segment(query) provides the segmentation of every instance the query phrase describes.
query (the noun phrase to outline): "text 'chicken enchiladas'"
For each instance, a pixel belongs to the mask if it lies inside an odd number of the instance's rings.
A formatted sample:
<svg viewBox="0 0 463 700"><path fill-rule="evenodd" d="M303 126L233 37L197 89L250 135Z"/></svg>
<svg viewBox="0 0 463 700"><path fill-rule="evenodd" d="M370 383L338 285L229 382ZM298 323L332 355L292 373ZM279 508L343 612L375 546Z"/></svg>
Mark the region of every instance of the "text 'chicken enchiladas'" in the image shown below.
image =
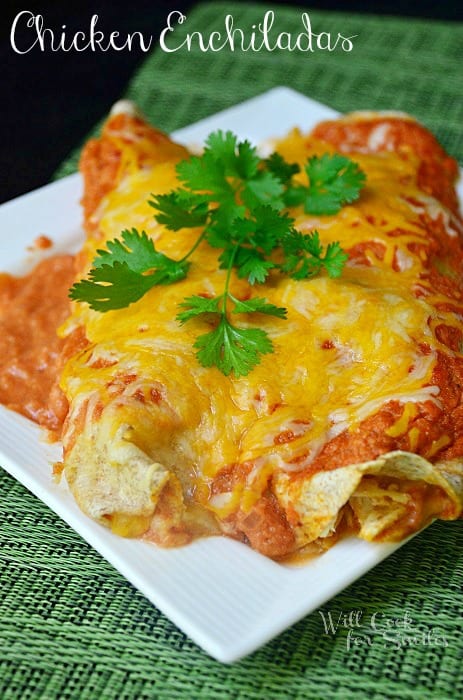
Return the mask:
<svg viewBox="0 0 463 700"><path fill-rule="evenodd" d="M223 533L247 543L265 555L279 558L311 547L322 550L346 530L369 540L399 540L436 518L455 519L461 515L463 499L463 228L454 187L458 167L427 130L406 115L359 113L318 125L309 135L294 131L273 146L280 159L267 160L269 178L246 147L223 134L219 146L229 163L222 191L227 189L232 168L248 173L249 188L239 192L237 206L250 210L256 201L262 221L239 226L261 242L243 252L259 257L261 276L241 273L236 262L245 248L235 245L234 260L218 254L218 196L204 198L215 162L190 158L188 152L130 112L110 116L99 139L87 143L80 165L85 183L83 202L87 240L75 260L74 289L89 280L106 282L116 272L124 277L130 304L118 299L111 308L73 300L70 313L57 306L45 313L51 326L60 324L59 337L42 366L53 368L34 409L11 397L20 390L2 379L0 400L59 433L64 447L62 471L81 510L122 536L146 538L162 546L182 545L198 535ZM126 258L136 245L180 264L188 258L188 268L168 268L173 278L149 286L150 269L135 278L127 273ZM7 298L10 312L18 293L63 268L60 296L70 283L69 258L55 259L19 282L6 277L0 281L0 303ZM183 194L183 226L169 227L166 211L174 203L170 196L194 165L201 177L194 209L185 207L189 194ZM246 341L255 354L236 363L227 346L213 347L229 301L236 324L222 336L232 344L236 327L241 334L234 350L243 354ZM266 241L279 227L266 198L270 190L280 201L291 230L264 260ZM359 196L346 196L340 207L331 205L337 183L329 171L336 161L341 178L348 170L361 184ZM15 350L4 333L2 377L18 376ZM294 248L295 239L320 252L316 274L304 274L304 248ZM324 167L324 208L303 204ZM107 270L110 251L118 257L111 270ZM201 313L192 314L192 298ZM213 221L205 237L205 221ZM251 269L247 258L240 269Z"/></svg>

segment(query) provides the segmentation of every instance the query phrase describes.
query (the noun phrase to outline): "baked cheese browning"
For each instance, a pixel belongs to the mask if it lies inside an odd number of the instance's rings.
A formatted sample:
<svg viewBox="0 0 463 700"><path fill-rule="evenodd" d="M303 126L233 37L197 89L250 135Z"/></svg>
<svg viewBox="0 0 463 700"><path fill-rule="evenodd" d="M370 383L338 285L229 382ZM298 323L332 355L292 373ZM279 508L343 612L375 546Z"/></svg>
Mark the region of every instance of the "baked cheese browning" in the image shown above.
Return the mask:
<svg viewBox="0 0 463 700"><path fill-rule="evenodd" d="M199 533L220 531L246 541L266 555L280 557L321 538L328 538L348 519L365 539L401 538L433 517L457 518L462 506L463 386L461 301L462 257L459 220L452 180L456 167L427 132L412 120L374 116L350 119L318 127L309 137L294 131L276 147L289 162L304 163L309 155L347 149L368 177L360 199L334 216L312 216L297 208L290 211L300 232L319 231L323 245L338 240L350 257L341 277L296 281L271 274L261 293L270 303L288 308L288 320L267 318L260 322L276 348L247 377L237 379L198 364L192 345L199 332L208 330L208 318L199 318L181 327L175 319L178 304L189 295L213 296L222 290L225 271L217 269L216 251L204 244L195 251L188 278L167 287L155 287L129 308L101 314L78 302L62 333L83 328L89 345L67 361L61 382L71 407L63 434L66 478L82 509L121 534L147 537L165 545L176 545ZM124 139L113 141L119 117L111 118L100 141L85 150L82 163L93 188L87 209L89 237L81 259L84 271L101 245L133 227L146 231L161 252L179 260L193 245L198 232L186 229L174 234L155 221L147 199L177 187L175 166L182 154L163 139L157 154L158 133L124 116ZM253 288L244 280L233 277L234 294L242 300L254 295ZM105 153L115 148L108 180ZM437 182L422 175L432 171ZM253 321L243 315L242 326Z"/></svg>
<svg viewBox="0 0 463 700"><path fill-rule="evenodd" d="M415 120L403 116L399 118L389 113L377 114L360 112L334 121L323 122L314 129L313 136L329 143L342 153L378 153L388 151L401 153L405 159L410 152L419 158L417 173L417 184L421 190L433 196L457 215L459 211L458 199L454 187L454 183L458 176L458 166L455 160L448 155L429 131Z"/></svg>
<svg viewBox="0 0 463 700"><path fill-rule="evenodd" d="M155 165L172 159L179 160L188 156L185 148L175 143L162 132L151 127L135 115L120 113L110 118L105 124L101 138L88 140L80 160L80 168L84 182L84 194L82 200L85 226L90 235L98 235L99 206L104 196L111 192L126 172L128 168L135 172L140 169L151 168Z"/></svg>

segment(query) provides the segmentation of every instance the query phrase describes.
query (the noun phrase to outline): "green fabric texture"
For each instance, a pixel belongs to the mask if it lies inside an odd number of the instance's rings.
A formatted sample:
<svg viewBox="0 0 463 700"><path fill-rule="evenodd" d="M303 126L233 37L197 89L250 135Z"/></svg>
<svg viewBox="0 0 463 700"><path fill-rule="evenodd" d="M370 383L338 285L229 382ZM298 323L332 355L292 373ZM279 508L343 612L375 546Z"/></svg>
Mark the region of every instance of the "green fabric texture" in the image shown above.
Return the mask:
<svg viewBox="0 0 463 700"><path fill-rule="evenodd" d="M1 471L0 530L0 697L4 700L50 699L111 700L166 698L245 700L256 698L285 699L431 698L452 700L463 696L463 641L462 626L463 600L462 522L435 524L320 609L326 617L347 616L335 634L327 633L321 613L316 611L249 657L229 667L212 660L174 626L73 531L11 477ZM125 96L134 99L152 122L169 132L279 85L289 86L340 111L363 109L397 109L413 114L434 131L448 151L463 161L462 25L456 24L312 11L310 15L314 31L356 36L352 53L318 51L313 53L221 51L217 53L184 50L168 54L156 48L133 78ZM269 6L226 3L198 4L175 36L182 37L186 31L220 32L228 12L243 29L259 21ZM300 9L275 6L277 31L301 32ZM78 151L64 163L57 176L74 171Z"/></svg>

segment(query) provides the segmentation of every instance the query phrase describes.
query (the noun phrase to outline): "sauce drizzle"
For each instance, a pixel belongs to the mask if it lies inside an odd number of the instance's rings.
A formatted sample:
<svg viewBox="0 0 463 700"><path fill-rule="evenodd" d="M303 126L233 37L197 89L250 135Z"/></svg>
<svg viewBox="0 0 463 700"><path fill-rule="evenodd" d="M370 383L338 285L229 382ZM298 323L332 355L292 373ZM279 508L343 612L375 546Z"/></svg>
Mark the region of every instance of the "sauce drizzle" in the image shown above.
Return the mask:
<svg viewBox="0 0 463 700"><path fill-rule="evenodd" d="M30 273L23 277L15 277L8 274L0 274L0 403L22 414L51 431L58 432L67 411L67 402L57 383L60 372L60 357L64 341L57 336L57 329L69 315L70 302L66 294L74 279L74 257L70 255L55 255L40 262Z"/></svg>

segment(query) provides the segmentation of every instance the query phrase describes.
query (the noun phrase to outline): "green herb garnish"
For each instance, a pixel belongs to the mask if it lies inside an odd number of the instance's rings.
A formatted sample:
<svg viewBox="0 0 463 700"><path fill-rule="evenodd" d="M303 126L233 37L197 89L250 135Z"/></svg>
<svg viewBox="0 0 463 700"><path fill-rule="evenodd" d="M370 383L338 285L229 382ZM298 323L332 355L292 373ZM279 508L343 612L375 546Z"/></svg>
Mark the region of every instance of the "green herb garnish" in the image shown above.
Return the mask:
<svg viewBox="0 0 463 700"><path fill-rule="evenodd" d="M296 206L302 203L306 212L316 215L330 215L338 213L342 206L356 200L365 182L365 175L356 163L345 157L338 154L325 154L320 157L315 156L309 159L304 168L309 181L309 186L297 185L287 187L285 195L285 202L287 206Z"/></svg>
<svg viewBox="0 0 463 700"><path fill-rule="evenodd" d="M196 294L181 302L177 320L183 324L199 316L214 320L214 329L198 337L194 345L198 360L205 367L215 366L226 375L245 376L259 363L262 355L273 351L272 341L264 329L237 326L232 320L234 314L267 314L284 320L287 311L258 296L242 302L230 292L232 270L252 285L264 283L272 270L299 280L310 278L324 270L331 277L339 277L347 257L337 242L322 246L318 232L303 234L294 228L294 220L284 211L291 206L302 206L307 213L326 215L337 213L343 205L357 199L366 177L354 162L337 154L310 158L305 167L306 185L293 181L300 170L299 165L287 163L277 152L264 160L260 159L255 148L246 141L239 143L231 132L216 131L208 137L203 154L177 163L176 170L181 186L168 194L153 196L149 203L154 208L156 220L172 231L197 227L202 229L190 251L180 260L175 260L156 250L154 243L144 231L126 230L121 233L121 238L108 242L104 250L98 250L87 279L77 282L70 290L71 299L86 302L98 312L122 308L138 300L153 286L173 283L187 277L191 257L202 242L218 249L218 267L227 271L223 293L210 299Z"/></svg>

